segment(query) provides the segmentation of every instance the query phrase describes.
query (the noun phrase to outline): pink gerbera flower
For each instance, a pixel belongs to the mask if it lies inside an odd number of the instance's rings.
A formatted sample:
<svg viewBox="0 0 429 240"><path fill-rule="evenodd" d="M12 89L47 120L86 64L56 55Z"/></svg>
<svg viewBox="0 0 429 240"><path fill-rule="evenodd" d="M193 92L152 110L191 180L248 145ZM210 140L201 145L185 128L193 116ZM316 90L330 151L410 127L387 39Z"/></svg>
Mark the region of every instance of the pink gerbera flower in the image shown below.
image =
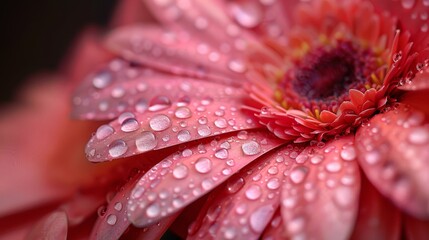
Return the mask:
<svg viewBox="0 0 429 240"><path fill-rule="evenodd" d="M417 235L424 236L424 223L407 215L422 219L429 219L429 134L427 96L429 85L429 27L428 18L429 2L425 0L380 1L334 0L302 1L201 1L145 0L158 22L151 24L130 26L116 29L105 38L106 45L117 57L94 71L78 89L73 99L75 118L96 120L114 120L99 127L85 149L91 162L119 161L126 165L136 161L143 163L126 185L116 192L92 232L95 238L117 238L132 224L145 230L161 224L163 230L179 217L172 227L191 224L183 235L193 238L256 239L298 238L345 239L351 237L362 238L369 236L398 238L403 221L409 237ZM385 197L381 197L372 185Z"/></svg>

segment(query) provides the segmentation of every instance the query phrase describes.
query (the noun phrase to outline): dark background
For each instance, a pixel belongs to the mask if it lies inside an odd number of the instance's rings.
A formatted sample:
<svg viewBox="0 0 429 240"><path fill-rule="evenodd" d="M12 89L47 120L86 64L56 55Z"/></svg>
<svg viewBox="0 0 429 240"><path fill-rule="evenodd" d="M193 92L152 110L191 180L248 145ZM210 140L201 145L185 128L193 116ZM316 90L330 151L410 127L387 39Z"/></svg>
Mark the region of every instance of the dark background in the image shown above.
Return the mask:
<svg viewBox="0 0 429 240"><path fill-rule="evenodd" d="M17 90L29 75L46 70L54 71L77 35L84 27L90 25L106 26L111 16L116 3L120 1L112 0L7 0L1 2L0 13L0 23L1 27L0 44L0 54L1 58L0 69L0 106L12 100Z"/></svg>

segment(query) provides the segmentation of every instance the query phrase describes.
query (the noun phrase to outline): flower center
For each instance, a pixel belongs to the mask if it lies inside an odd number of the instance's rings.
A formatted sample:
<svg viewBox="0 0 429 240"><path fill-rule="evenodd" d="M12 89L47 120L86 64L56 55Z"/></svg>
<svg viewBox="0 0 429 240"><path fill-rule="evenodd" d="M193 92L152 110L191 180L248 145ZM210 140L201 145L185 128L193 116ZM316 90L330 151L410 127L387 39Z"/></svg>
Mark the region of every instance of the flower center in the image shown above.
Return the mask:
<svg viewBox="0 0 429 240"><path fill-rule="evenodd" d="M296 61L295 66L286 72L284 79L279 83L278 90L278 96L276 100L281 102L284 107L302 110L308 110L312 111L319 110L329 110L335 112L337 107L341 102L349 100L349 89L355 89L364 92L370 84L370 74L374 72L377 67L375 55L368 49L363 50L356 47L350 42L342 41L331 47L321 47L308 53L301 59Z"/></svg>

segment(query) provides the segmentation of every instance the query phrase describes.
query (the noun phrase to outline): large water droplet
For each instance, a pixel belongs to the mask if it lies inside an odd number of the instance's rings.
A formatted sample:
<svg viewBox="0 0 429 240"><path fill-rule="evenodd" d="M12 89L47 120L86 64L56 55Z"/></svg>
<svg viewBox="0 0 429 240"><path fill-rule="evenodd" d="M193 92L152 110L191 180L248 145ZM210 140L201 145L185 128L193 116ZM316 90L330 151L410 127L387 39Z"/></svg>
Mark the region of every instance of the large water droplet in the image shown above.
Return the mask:
<svg viewBox="0 0 429 240"><path fill-rule="evenodd" d="M196 161L195 166L196 171L200 173L206 173L210 172L211 168L212 168L212 164L211 160L205 157L201 157Z"/></svg>
<svg viewBox="0 0 429 240"><path fill-rule="evenodd" d="M426 144L429 140L429 134L426 128L420 127L422 128L416 128L412 130L411 131L409 134L408 139L410 143L415 144Z"/></svg>
<svg viewBox="0 0 429 240"><path fill-rule="evenodd" d="M270 179L267 183L267 188L270 189L274 190L279 188L280 186L280 180L277 178L274 178Z"/></svg>
<svg viewBox="0 0 429 240"><path fill-rule="evenodd" d="M131 132L136 131L139 127L140 124L139 123L136 119L132 118L127 118L121 125L121 130L124 132Z"/></svg>
<svg viewBox="0 0 429 240"><path fill-rule="evenodd" d="M262 191L260 186L255 184L253 184L246 190L245 195L249 200L255 200L259 198L262 194Z"/></svg>
<svg viewBox="0 0 429 240"><path fill-rule="evenodd" d="M303 166L298 166L291 171L290 176L291 181L296 184L299 184L303 182L307 175L309 170L308 169L307 167Z"/></svg>
<svg viewBox="0 0 429 240"><path fill-rule="evenodd" d="M413 8L413 7L415 4L415 0L401 0L402 7L405 9L409 9Z"/></svg>
<svg viewBox="0 0 429 240"><path fill-rule="evenodd" d="M109 149L108 151L110 156L113 157L117 157L121 156L126 153L126 152L128 149L128 147L126 143L122 140L116 140L109 145Z"/></svg>
<svg viewBox="0 0 429 240"><path fill-rule="evenodd" d="M197 129L198 134L202 137L205 137L210 135L211 133L211 129L206 125L201 125L203 126L199 126Z"/></svg>
<svg viewBox="0 0 429 240"><path fill-rule="evenodd" d="M250 216L249 222L251 229L257 233L261 233L269 222L274 212L274 208L271 206L262 206L255 210Z"/></svg>
<svg viewBox="0 0 429 240"><path fill-rule="evenodd" d="M214 125L219 128L223 129L227 127L228 125L227 121L225 121L227 120L223 118L219 118L215 120Z"/></svg>
<svg viewBox="0 0 429 240"><path fill-rule="evenodd" d="M219 159L224 159L228 158L228 150L223 148L220 149L215 152L215 157Z"/></svg>
<svg viewBox="0 0 429 240"><path fill-rule="evenodd" d="M152 132L148 131L144 131L138 135L135 141L136 146L138 150L139 151L143 152L148 151L153 149L157 146L157 142L156 137Z"/></svg>
<svg viewBox="0 0 429 240"><path fill-rule="evenodd" d="M113 214L110 214L107 218L107 224L112 225L112 226L116 224L117 220L117 216Z"/></svg>
<svg viewBox="0 0 429 240"><path fill-rule="evenodd" d="M180 164L182 165L177 165L174 169L172 173L175 178L178 179L183 179L187 177L188 173L188 167L184 165Z"/></svg>
<svg viewBox="0 0 429 240"><path fill-rule="evenodd" d="M262 20L263 14L263 13L260 6L259 7L257 3L251 2L242 2L239 4L235 4L231 5L231 8L233 16L237 23L244 27L248 28L252 28L258 26Z"/></svg>
<svg viewBox="0 0 429 240"><path fill-rule="evenodd" d="M191 135L189 131L187 130L182 130L180 131L179 131L177 135L177 139L181 142L186 142L190 140L191 140Z"/></svg>
<svg viewBox="0 0 429 240"><path fill-rule="evenodd" d="M109 71L103 70L105 71L101 71L95 75L92 81L93 86L99 89L102 89L110 85L113 79L112 75Z"/></svg>
<svg viewBox="0 0 429 240"><path fill-rule="evenodd" d="M191 110L187 107L178 107L175 112L175 116L180 119L184 119L189 118L193 115L192 114Z"/></svg>
<svg viewBox="0 0 429 240"><path fill-rule="evenodd" d="M346 146L341 152L340 154L341 158L347 161L351 161L355 159L356 157L356 151L354 147L352 146Z"/></svg>
<svg viewBox="0 0 429 240"><path fill-rule="evenodd" d="M160 115L153 116L153 117L149 122L150 127L155 131L161 131L165 130L171 126L171 121L169 117L163 114L158 114Z"/></svg>
<svg viewBox="0 0 429 240"><path fill-rule="evenodd" d="M102 140L106 138L114 133L114 129L111 126L107 125L102 125L97 129L96 133L96 137L98 140Z"/></svg>
<svg viewBox="0 0 429 240"><path fill-rule="evenodd" d="M249 155L249 156L258 154L261 151L260 146L257 142L253 141L251 141L244 143L242 146L242 150L245 155Z"/></svg>
<svg viewBox="0 0 429 240"><path fill-rule="evenodd" d="M342 167L341 162L337 161L333 161L333 162L328 163L325 167L327 171L331 172L332 173L338 172L340 171Z"/></svg>
<svg viewBox="0 0 429 240"><path fill-rule="evenodd" d="M155 97L150 101L148 110L151 111L158 111L163 110L170 107L171 105L171 101L168 97L164 96L159 96Z"/></svg>
<svg viewBox="0 0 429 240"><path fill-rule="evenodd" d="M146 215L151 218L158 217L161 212L161 210L158 204L157 203L153 203L153 204L149 206L146 210Z"/></svg>
<svg viewBox="0 0 429 240"><path fill-rule="evenodd" d="M227 187L228 191L231 193L235 193L241 189L244 185L245 182L243 178L239 177L236 181L232 181L228 182Z"/></svg>
<svg viewBox="0 0 429 240"><path fill-rule="evenodd" d="M246 71L246 67L245 63L241 60L231 60L228 64L228 68L232 71L239 73L242 73Z"/></svg>

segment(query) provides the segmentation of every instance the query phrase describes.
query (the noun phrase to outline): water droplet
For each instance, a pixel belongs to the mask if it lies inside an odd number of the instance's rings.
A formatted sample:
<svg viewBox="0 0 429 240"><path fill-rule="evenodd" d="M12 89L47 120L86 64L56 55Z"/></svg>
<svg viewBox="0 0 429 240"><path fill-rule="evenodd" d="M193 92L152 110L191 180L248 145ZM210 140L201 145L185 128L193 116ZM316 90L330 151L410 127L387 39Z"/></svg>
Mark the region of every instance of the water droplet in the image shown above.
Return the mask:
<svg viewBox="0 0 429 240"><path fill-rule="evenodd" d="M113 134L114 130L111 126L107 125L102 125L97 129L96 133L96 137L98 140L102 140L108 137Z"/></svg>
<svg viewBox="0 0 429 240"><path fill-rule="evenodd" d="M104 206L100 206L97 210L97 213L99 217L103 217L105 214L107 209L106 206L102 205Z"/></svg>
<svg viewBox="0 0 429 240"><path fill-rule="evenodd" d="M191 110L187 107L178 107L175 112L175 116L180 119L184 119L189 118L193 115L192 114Z"/></svg>
<svg viewBox="0 0 429 240"><path fill-rule="evenodd" d="M371 151L367 152L364 156L366 162L371 165L377 164L382 158L382 156L380 152L376 150Z"/></svg>
<svg viewBox="0 0 429 240"><path fill-rule="evenodd" d="M244 62L240 60L231 60L228 64L228 66L230 70L238 73L242 73L246 71L246 66Z"/></svg>
<svg viewBox="0 0 429 240"><path fill-rule="evenodd" d="M181 130L177 135L177 139L181 142L185 142L191 140L191 135L189 131L187 130Z"/></svg>
<svg viewBox="0 0 429 240"><path fill-rule="evenodd" d="M116 224L117 220L117 216L113 214L110 214L107 218L107 224L108 224L112 226Z"/></svg>
<svg viewBox="0 0 429 240"><path fill-rule="evenodd" d="M408 137L408 141L413 144L424 144L428 142L429 140L429 134L426 128L422 127L412 129Z"/></svg>
<svg viewBox="0 0 429 240"><path fill-rule="evenodd" d="M249 139L248 138L248 132L246 131L241 131L237 134L237 138L243 140Z"/></svg>
<svg viewBox="0 0 429 240"><path fill-rule="evenodd" d="M260 24L261 20L262 22L263 13L260 6L259 5L252 2L243 2L239 4L232 4L231 7L232 13L234 18L237 22L237 23L243 27L247 28L251 28L255 27Z"/></svg>
<svg viewBox="0 0 429 240"><path fill-rule="evenodd" d="M228 150L227 150L223 148L220 149L215 152L215 157L219 159L224 159L228 158Z"/></svg>
<svg viewBox="0 0 429 240"><path fill-rule="evenodd" d="M121 130L124 132L131 132L136 131L139 127L140 124L139 123L136 119L132 118L127 118L121 125Z"/></svg>
<svg viewBox="0 0 429 240"><path fill-rule="evenodd" d="M115 210L120 211L122 210L122 203L121 202L117 202L116 204L115 202L114 208Z"/></svg>
<svg viewBox="0 0 429 240"><path fill-rule="evenodd" d="M245 195L249 200L255 200L259 198L262 194L262 191L260 186L255 184L253 184L246 190Z"/></svg>
<svg viewBox="0 0 429 240"><path fill-rule="evenodd" d="M170 107L171 105L171 101L168 97L164 96L156 96L158 97L154 97L150 102L148 110L151 111L158 111L163 110Z"/></svg>
<svg viewBox="0 0 429 240"><path fill-rule="evenodd" d="M135 110L139 113L143 113L147 110L148 106L148 104L146 100L147 99L142 98L138 100L135 105Z"/></svg>
<svg viewBox="0 0 429 240"><path fill-rule="evenodd" d="M122 113L120 116L119 114L118 120L117 120L119 124L121 124L126 120L131 118L135 118L135 115L133 113L129 112L126 112Z"/></svg>
<svg viewBox="0 0 429 240"><path fill-rule="evenodd" d="M159 216L161 212L161 210L158 204L157 203L153 203L153 204L148 207L147 207L146 211L146 215L151 218L153 218Z"/></svg>
<svg viewBox="0 0 429 240"><path fill-rule="evenodd" d="M274 208L271 206L262 206L255 210L250 216L249 223L252 230L258 233L261 233L269 222L274 212Z"/></svg>
<svg viewBox="0 0 429 240"><path fill-rule="evenodd" d="M143 152L148 151L153 149L157 146L157 142L156 137L152 132L148 131L144 131L138 135L135 141L136 146L138 150L139 151Z"/></svg>
<svg viewBox="0 0 429 240"><path fill-rule="evenodd" d="M278 168L275 166L273 166L269 168L268 171L269 174L274 175L278 173Z"/></svg>
<svg viewBox="0 0 429 240"><path fill-rule="evenodd" d="M214 125L219 128L223 129L227 127L228 125L226 119L222 118L219 118L215 120Z"/></svg>
<svg viewBox="0 0 429 240"><path fill-rule="evenodd" d="M345 146L343 150L342 150L340 154L341 158L347 161L351 161L355 159L356 157L356 149L352 146Z"/></svg>
<svg viewBox="0 0 429 240"><path fill-rule="evenodd" d="M180 164L181 165L177 165L174 169L172 173L175 178L178 179L183 179L187 177L188 173L188 167L184 165Z"/></svg>
<svg viewBox="0 0 429 240"><path fill-rule="evenodd" d="M200 173L207 173L211 171L212 165L212 164L211 160L205 157L201 157L196 161L195 166L196 171Z"/></svg>
<svg viewBox="0 0 429 240"><path fill-rule="evenodd" d="M125 94L125 89L121 87L116 87L112 90L111 95L114 98L120 98L124 96Z"/></svg>
<svg viewBox="0 0 429 240"><path fill-rule="evenodd" d="M103 70L105 71L101 71L94 76L92 82L93 86L99 89L101 89L105 88L109 85L110 85L113 79L112 75L109 71Z"/></svg>
<svg viewBox="0 0 429 240"><path fill-rule="evenodd" d="M210 135L211 133L211 129L206 125L201 125L203 126L199 126L197 129L198 134L202 137L205 137Z"/></svg>
<svg viewBox="0 0 429 240"><path fill-rule="evenodd" d="M299 184L303 182L307 175L309 170L308 169L307 167L303 166L298 166L291 171L290 176L291 181L296 184Z"/></svg>
<svg viewBox="0 0 429 240"><path fill-rule="evenodd" d="M334 196L334 201L337 205L337 206L345 208L348 207L352 206L355 201L356 195L353 191L352 188L346 187L337 187L339 188L335 189Z"/></svg>
<svg viewBox="0 0 429 240"><path fill-rule="evenodd" d="M310 162L313 164L318 164L323 161L324 157L321 155L315 155L311 157Z"/></svg>
<svg viewBox="0 0 429 240"><path fill-rule="evenodd" d="M413 8L415 4L415 0L401 0L402 7L405 9L409 9Z"/></svg>
<svg viewBox="0 0 429 240"><path fill-rule="evenodd" d="M261 150L259 144L257 142L253 141L251 141L244 143L242 146L242 150L244 154L249 156L259 154Z"/></svg>
<svg viewBox="0 0 429 240"><path fill-rule="evenodd" d="M227 185L227 190L232 194L237 192L243 187L245 182L243 178L239 177L241 178L239 178L235 181L229 181Z"/></svg>
<svg viewBox="0 0 429 240"><path fill-rule="evenodd" d="M236 231L235 228L231 227L227 227L224 231L223 235L225 239L235 239L236 235Z"/></svg>
<svg viewBox="0 0 429 240"><path fill-rule="evenodd" d="M154 116L149 122L150 127L155 131L161 131L165 130L171 126L171 121L169 117L163 114L159 114L159 115Z"/></svg>
<svg viewBox="0 0 429 240"><path fill-rule="evenodd" d="M208 121L206 117L201 117L198 119L198 123L202 125L204 125L208 123Z"/></svg>
<svg viewBox="0 0 429 240"><path fill-rule="evenodd" d="M338 172L340 171L342 167L341 162L338 161L334 161L329 163L325 166L326 170L333 173Z"/></svg>
<svg viewBox="0 0 429 240"><path fill-rule="evenodd" d="M280 180L277 178L274 178L270 179L267 183L267 188L270 189L274 190L279 188L280 186Z"/></svg>
<svg viewBox="0 0 429 240"><path fill-rule="evenodd" d="M287 227L288 231L293 234L296 234L300 232L304 229L305 223L305 218L300 216L293 218L292 220L288 222Z"/></svg>
<svg viewBox="0 0 429 240"><path fill-rule="evenodd" d="M122 140L116 140L109 145L109 149L108 151L110 156L115 158L116 157L123 156L121 155L125 154L128 149L128 147L126 143Z"/></svg>

